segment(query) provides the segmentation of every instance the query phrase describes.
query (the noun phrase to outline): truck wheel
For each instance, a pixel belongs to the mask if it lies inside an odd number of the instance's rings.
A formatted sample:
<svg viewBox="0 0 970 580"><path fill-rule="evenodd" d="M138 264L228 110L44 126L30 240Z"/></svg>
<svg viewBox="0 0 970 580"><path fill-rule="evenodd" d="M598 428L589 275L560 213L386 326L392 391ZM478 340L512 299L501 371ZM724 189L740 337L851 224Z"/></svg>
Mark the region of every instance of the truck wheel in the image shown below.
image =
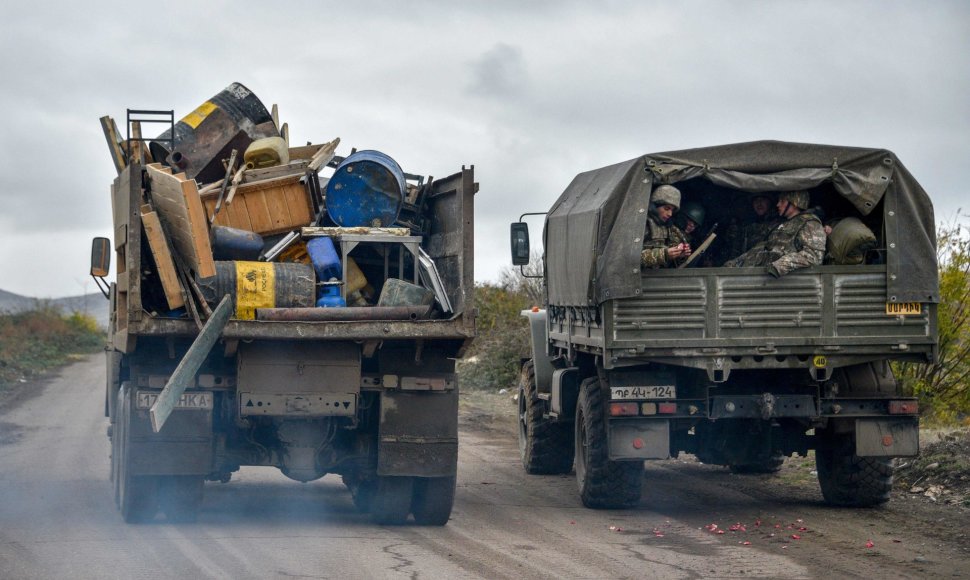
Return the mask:
<svg viewBox="0 0 970 580"><path fill-rule="evenodd" d="M641 497L644 466L642 461L609 461L608 437L603 395L598 378L585 379L580 389L575 425L575 468L582 503L588 508L601 509L627 508L637 505Z"/></svg>
<svg viewBox="0 0 970 580"><path fill-rule="evenodd" d="M158 499L161 509L165 514L168 521L180 523L191 523L197 520L198 512L203 496L204 480L202 476L169 476L159 479L158 484Z"/></svg>
<svg viewBox="0 0 970 580"><path fill-rule="evenodd" d="M415 478L411 510L418 525L442 526L448 522L453 507L456 484L456 477L421 478Z"/></svg>
<svg viewBox="0 0 970 580"><path fill-rule="evenodd" d="M815 452L818 477L823 497L827 503L838 506L869 507L884 504L889 500L893 481L893 469L890 458L874 457L860 457L855 454L854 434L836 434L824 433L819 436L819 441Z"/></svg>
<svg viewBox="0 0 970 580"><path fill-rule="evenodd" d="M121 506L120 498L121 448L120 442L122 436L120 422L109 426L110 452L110 480L113 486L114 503L119 510ZM122 408L123 404L123 388L116 395L115 408Z"/></svg>
<svg viewBox="0 0 970 580"><path fill-rule="evenodd" d="M410 512L413 492L413 477L380 476L376 488L370 508L372 517L375 522L382 525L400 525L405 523Z"/></svg>
<svg viewBox="0 0 970 580"><path fill-rule="evenodd" d="M763 461L733 465L729 465L732 473L741 474L771 474L779 472L784 462L784 457L781 453L773 455L769 458Z"/></svg>
<svg viewBox="0 0 970 580"><path fill-rule="evenodd" d="M543 417L544 403L538 396L534 365L533 361L528 361L523 366L520 377L518 403L519 444L520 454L525 471L530 474L558 474L569 473L572 468L574 451L572 439L570 435L569 423L552 421Z"/></svg>
<svg viewBox="0 0 970 580"><path fill-rule="evenodd" d="M356 472L344 474L341 479L350 492L354 506L360 513L369 513L377 487L376 480L370 479L364 479Z"/></svg>
<svg viewBox="0 0 970 580"><path fill-rule="evenodd" d="M130 459L131 431L130 427L134 404L132 389L126 384L122 390L120 415L116 426L120 428L113 434L119 441L118 450L118 505L124 521L128 523L136 523L152 520L157 510L157 482L155 478L150 476L135 476L131 474L130 465Z"/></svg>

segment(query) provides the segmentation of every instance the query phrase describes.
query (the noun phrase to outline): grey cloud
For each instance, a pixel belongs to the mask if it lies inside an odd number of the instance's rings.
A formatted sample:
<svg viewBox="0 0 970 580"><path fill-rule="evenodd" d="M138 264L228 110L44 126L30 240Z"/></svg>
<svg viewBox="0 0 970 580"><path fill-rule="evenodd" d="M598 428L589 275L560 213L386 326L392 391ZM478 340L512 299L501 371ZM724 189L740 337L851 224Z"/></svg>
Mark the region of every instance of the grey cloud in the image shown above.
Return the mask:
<svg viewBox="0 0 970 580"><path fill-rule="evenodd" d="M468 94L492 97L506 97L519 95L526 91L528 79L522 48L503 43L498 43L470 64L471 80L466 90Z"/></svg>

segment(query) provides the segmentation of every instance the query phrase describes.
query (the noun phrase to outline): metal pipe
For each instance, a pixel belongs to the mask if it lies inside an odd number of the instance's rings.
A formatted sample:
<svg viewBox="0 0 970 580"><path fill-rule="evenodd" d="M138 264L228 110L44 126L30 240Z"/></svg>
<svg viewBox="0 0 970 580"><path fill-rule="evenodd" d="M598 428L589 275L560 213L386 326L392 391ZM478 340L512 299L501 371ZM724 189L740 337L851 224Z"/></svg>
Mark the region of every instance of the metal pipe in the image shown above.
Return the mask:
<svg viewBox="0 0 970 580"><path fill-rule="evenodd" d="M375 321L386 320L390 321L427 319L430 312L430 306L386 306L364 307L302 308L262 308L256 309L256 319L263 321Z"/></svg>

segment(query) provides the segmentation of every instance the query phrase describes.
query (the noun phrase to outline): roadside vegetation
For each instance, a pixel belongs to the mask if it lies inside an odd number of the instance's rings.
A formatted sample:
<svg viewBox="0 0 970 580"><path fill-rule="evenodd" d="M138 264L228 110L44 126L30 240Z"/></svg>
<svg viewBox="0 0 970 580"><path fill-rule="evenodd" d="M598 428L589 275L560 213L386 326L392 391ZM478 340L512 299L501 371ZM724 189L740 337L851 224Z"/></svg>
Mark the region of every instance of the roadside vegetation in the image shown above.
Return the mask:
<svg viewBox="0 0 970 580"><path fill-rule="evenodd" d="M62 314L57 308L39 302L34 310L16 313L0 313L0 391L12 384L24 381L54 367L69 361L73 356L95 352L104 347L104 333L92 317L78 312L67 315Z"/></svg>
<svg viewBox="0 0 970 580"><path fill-rule="evenodd" d="M939 359L933 364L902 363L895 365L896 376L902 381L905 393L918 398L924 422L938 426L961 424L970 427L970 340L970 229L967 215L958 213L954 218L938 227L938 257L940 265L940 301L938 313L939 335Z"/></svg>
<svg viewBox="0 0 970 580"><path fill-rule="evenodd" d="M518 269L505 268L498 283L477 283L475 290L475 305L478 311L477 324L478 336L464 359L457 365L462 387L476 389L514 389L517 385L522 359L531 357L528 322L521 312L542 304L541 279L525 277ZM541 264L540 256L533 256L532 264Z"/></svg>

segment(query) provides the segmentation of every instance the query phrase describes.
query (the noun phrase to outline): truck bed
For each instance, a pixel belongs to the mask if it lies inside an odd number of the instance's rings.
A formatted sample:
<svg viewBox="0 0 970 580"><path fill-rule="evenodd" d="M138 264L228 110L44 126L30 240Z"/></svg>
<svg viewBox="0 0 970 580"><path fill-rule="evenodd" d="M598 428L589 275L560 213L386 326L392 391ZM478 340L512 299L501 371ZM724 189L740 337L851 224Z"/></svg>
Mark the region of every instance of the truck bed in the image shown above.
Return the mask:
<svg viewBox="0 0 970 580"><path fill-rule="evenodd" d="M649 271L643 275L640 296L604 302L601 316L586 308L551 310L550 339L563 345L570 343L577 349L604 355L607 367L655 361L704 369L716 363L724 368L804 366L808 356L825 355L829 366L852 364L890 352L902 359L931 360L935 355L935 304L922 304L920 314L887 315L886 266L865 266L827 266L774 279L755 268L714 268Z"/></svg>

